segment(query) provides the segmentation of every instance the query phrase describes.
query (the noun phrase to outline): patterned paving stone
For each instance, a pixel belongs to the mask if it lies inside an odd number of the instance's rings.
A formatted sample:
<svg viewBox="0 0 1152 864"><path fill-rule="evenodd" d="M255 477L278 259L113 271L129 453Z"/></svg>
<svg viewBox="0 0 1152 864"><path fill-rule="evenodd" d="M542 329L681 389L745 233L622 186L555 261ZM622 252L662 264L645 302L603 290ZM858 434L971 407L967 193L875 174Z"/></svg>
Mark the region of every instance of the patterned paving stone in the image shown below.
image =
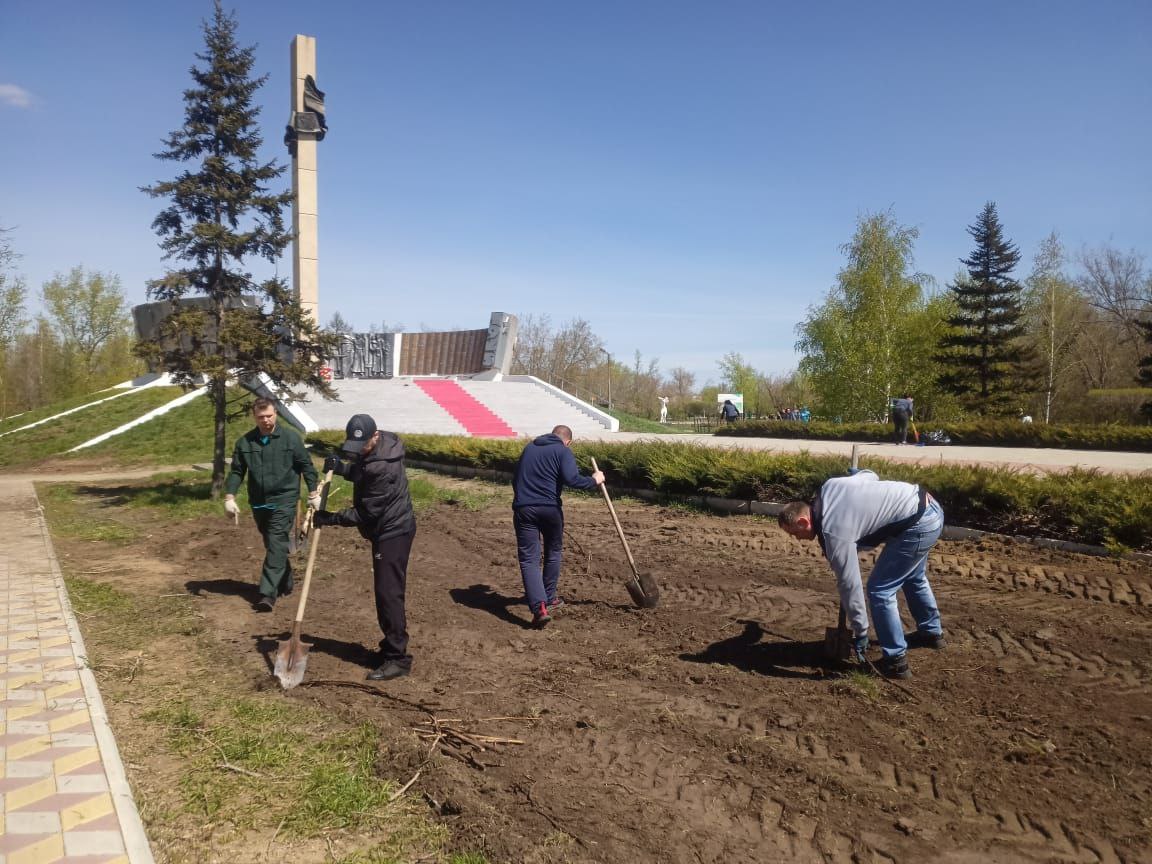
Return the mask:
<svg viewBox="0 0 1152 864"><path fill-rule="evenodd" d="M153 864L153 859L129 790L112 734L106 722L94 678L82 661L85 651L67 600L54 551L31 482L0 480L0 502L8 528L0 537L0 864Z"/></svg>

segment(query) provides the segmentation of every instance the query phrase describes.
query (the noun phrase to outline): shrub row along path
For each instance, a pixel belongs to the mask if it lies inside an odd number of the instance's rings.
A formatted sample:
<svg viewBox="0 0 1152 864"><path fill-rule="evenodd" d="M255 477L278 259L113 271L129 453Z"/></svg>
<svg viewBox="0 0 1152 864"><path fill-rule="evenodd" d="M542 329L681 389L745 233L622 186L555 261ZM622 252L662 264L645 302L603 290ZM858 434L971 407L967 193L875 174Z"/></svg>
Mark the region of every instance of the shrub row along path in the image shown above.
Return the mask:
<svg viewBox="0 0 1152 864"><path fill-rule="evenodd" d="M1138 474L1152 471L1152 453L1075 450L1048 448L1004 448L948 445L918 446L875 443L859 443L862 465L868 465L868 457L926 465L944 463L980 465L990 467L1011 467L1044 473L1080 468L1118 474ZM695 444L710 447L752 450L769 450L791 453L806 451L813 454L850 456L853 446L851 442L798 439L747 438L698 434L658 435L645 433L606 432L582 436L582 440L599 440L607 442L658 441Z"/></svg>
<svg viewBox="0 0 1152 864"><path fill-rule="evenodd" d="M67 598L55 552L30 479L0 477L0 622L0 732L2 827L0 831L0 861L34 864L71 860L101 864L150 864L153 860L92 673L86 664L83 642Z"/></svg>
<svg viewBox="0 0 1152 864"><path fill-rule="evenodd" d="M567 499L565 606L546 630L532 630L521 600L508 496L476 509L443 503L421 513L408 581L414 674L380 688L361 689L377 637L367 549L353 531L324 531L304 634L314 644L304 685L283 697L307 700L344 721L375 723L387 744L377 763L386 778L420 777L407 793L450 828L460 848L483 849L492 862L880 862L913 861L1139 862L1150 860L1152 693L1152 568L1142 562L1091 557L992 540L941 542L930 565L950 641L945 651L915 651L912 678L903 688L826 669L819 654L824 628L837 618L833 581L815 546L794 541L764 518L715 516L622 500L617 507L641 568L658 576L664 589L661 609L636 611L621 585L628 566L601 499L573 494ZM109 544L60 546L125 591L185 591L252 691L271 689L269 656L290 626L294 602L261 616L250 609L263 548L250 518L236 528L218 516L177 523L132 512L143 538L128 549ZM146 722L126 703L112 711L143 796L173 794L161 768L165 756L137 745ZM435 478L444 487L476 490L477 482ZM87 493L112 501L117 483ZM202 826L204 843L227 825Z"/></svg>

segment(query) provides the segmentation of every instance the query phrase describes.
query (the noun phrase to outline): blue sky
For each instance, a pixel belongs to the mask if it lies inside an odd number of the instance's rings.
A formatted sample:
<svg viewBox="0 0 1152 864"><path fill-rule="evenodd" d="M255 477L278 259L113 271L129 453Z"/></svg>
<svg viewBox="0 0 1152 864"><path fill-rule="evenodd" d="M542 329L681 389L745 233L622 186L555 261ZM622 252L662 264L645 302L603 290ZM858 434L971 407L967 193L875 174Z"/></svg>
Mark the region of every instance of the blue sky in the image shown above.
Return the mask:
<svg viewBox="0 0 1152 864"><path fill-rule="evenodd" d="M1146 1L912 3L631 0L382 0L378 2L235 0L241 45L258 44L256 72L270 76L260 95L267 156L288 163L280 138L289 107L289 45L296 32L318 37L318 85L326 91L330 132L319 153L321 319L337 311L361 328L384 321L441 328L484 326L491 311L587 319L617 358L636 352L716 380L716 360L732 349L765 372L795 367L795 326L833 283L858 215L891 207L899 222L920 228L916 264L945 284L971 248L966 229L988 199L997 202L1005 230L1025 255L1022 278L1041 238L1056 228L1071 251L1104 243L1152 254L1152 5ZM178 166L152 158L164 136L183 122L182 96L211 0L173 2L0 0L0 226L10 227L30 288L76 265L117 274L131 303L144 301L145 282L165 271L150 223L161 206L137 187L174 176Z"/></svg>

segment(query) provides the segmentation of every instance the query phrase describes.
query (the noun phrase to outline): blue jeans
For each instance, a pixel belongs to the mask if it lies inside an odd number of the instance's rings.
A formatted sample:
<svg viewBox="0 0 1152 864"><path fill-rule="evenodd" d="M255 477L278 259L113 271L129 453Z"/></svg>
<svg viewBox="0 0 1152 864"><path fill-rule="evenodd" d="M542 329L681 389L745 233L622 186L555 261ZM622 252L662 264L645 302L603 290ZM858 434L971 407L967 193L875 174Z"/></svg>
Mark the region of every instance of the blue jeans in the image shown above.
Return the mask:
<svg viewBox="0 0 1152 864"><path fill-rule="evenodd" d="M877 560L866 587L870 613L884 657L902 656L907 649L896 598L897 591L902 588L911 614L919 631L929 634L942 634L941 618L933 593L927 579L927 560L929 552L939 539L944 523L943 510L935 500L930 500L921 519L914 525L887 542Z"/></svg>
<svg viewBox="0 0 1152 864"><path fill-rule="evenodd" d="M527 602L534 612L538 610L541 603L553 605L557 598L557 586L561 568L562 558L564 521L562 508L554 506L526 506L514 508L514 525L517 541L517 554ZM541 563L541 546L543 546L543 567Z"/></svg>

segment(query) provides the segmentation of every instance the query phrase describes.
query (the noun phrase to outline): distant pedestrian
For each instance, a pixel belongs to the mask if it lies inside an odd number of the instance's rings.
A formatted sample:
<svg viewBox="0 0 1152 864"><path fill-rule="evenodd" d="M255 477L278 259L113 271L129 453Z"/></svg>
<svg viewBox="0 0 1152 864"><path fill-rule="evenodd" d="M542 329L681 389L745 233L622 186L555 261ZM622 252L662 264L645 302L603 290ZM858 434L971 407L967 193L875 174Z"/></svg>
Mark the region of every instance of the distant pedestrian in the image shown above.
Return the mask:
<svg viewBox="0 0 1152 864"><path fill-rule="evenodd" d="M725 399L721 407L721 414L726 423L734 423L739 417L739 411L730 399Z"/></svg>
<svg viewBox="0 0 1152 864"><path fill-rule="evenodd" d="M290 536L294 529L300 481L303 476L309 492L309 507L319 507L318 474L300 436L292 429L280 426L274 401L260 397L254 402L252 410L256 427L237 440L225 486L225 511L236 516L240 511L234 495L247 477L248 501L266 550L259 587L260 598L254 606L260 613L273 611L277 598L293 591L293 575L288 555Z"/></svg>
<svg viewBox="0 0 1152 864"><path fill-rule="evenodd" d="M416 530L416 524L404 464L405 448L394 432L378 430L372 416L358 413L346 425L346 440L340 450L354 459L350 463L331 455L325 460L324 469L350 480L353 485L352 507L337 512L317 511L313 519L316 526L355 527L372 545L373 584L377 619L383 637L379 644L379 665L366 676L370 680L388 680L408 675L413 663L406 624L406 586L407 568Z"/></svg>
<svg viewBox="0 0 1152 864"><path fill-rule="evenodd" d="M564 486L580 489L594 489L605 481L603 473L597 470L589 476L581 475L571 450L572 430L564 425L558 425L548 434L537 437L525 447L518 461L513 480L514 499L513 504L514 527L517 541L517 555L527 603L533 614L532 625L541 629L551 621L551 614L562 602L557 593L562 560L564 524L561 495Z"/></svg>
<svg viewBox="0 0 1152 864"><path fill-rule="evenodd" d="M902 396L894 400L892 406L892 415L895 428L895 437L897 445L903 445L907 443L909 424L913 419L913 399L906 393Z"/></svg>
<svg viewBox="0 0 1152 864"><path fill-rule="evenodd" d="M879 669L886 677L905 678L910 675L906 654L908 646L942 649L945 643L939 610L927 578L927 558L943 530L944 514L938 502L921 487L898 481L881 481L875 473L864 468L852 476L826 480L814 502L790 501L777 518L784 531L801 540L817 540L835 575L842 608L855 638L856 660L866 662L869 624L857 550L884 547L874 564L866 586L867 603L883 654ZM917 630L905 638L896 598L902 589Z"/></svg>

